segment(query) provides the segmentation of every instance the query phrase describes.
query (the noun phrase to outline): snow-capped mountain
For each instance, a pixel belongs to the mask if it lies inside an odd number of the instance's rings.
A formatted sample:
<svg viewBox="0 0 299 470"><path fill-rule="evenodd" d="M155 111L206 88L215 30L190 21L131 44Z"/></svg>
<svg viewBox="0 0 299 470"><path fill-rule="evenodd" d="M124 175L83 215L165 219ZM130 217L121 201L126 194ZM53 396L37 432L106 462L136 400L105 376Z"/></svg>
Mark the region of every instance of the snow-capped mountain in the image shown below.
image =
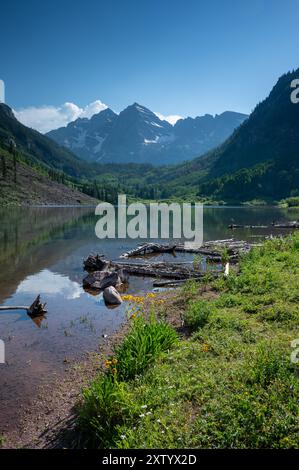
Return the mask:
<svg viewBox="0 0 299 470"><path fill-rule="evenodd" d="M87 160L95 161L100 158L102 144L110 133L118 116L110 109L108 108L95 115L90 118L79 118L74 121L69 123L66 127L62 127L58 129L48 132L47 136L51 138L61 145L67 148L80 157Z"/></svg>
<svg viewBox="0 0 299 470"><path fill-rule="evenodd" d="M66 127L51 131L47 135L60 144L65 146L84 159L106 163L111 162L126 163L130 162L149 163L156 165L176 163L193 158L204 153L223 142L247 117L247 115L233 112L225 112L214 117L209 115L193 118L180 119L174 126L163 120L147 108L135 103L129 106L118 115L113 112L109 108L95 115L91 119L81 118L71 123Z"/></svg>
<svg viewBox="0 0 299 470"><path fill-rule="evenodd" d="M155 153L155 148L174 140L173 126L166 121L162 121L152 112L148 109L136 103L132 104L120 113L110 134L103 144L100 161L115 161L125 163L130 161L139 162L147 162L151 160L151 153Z"/></svg>

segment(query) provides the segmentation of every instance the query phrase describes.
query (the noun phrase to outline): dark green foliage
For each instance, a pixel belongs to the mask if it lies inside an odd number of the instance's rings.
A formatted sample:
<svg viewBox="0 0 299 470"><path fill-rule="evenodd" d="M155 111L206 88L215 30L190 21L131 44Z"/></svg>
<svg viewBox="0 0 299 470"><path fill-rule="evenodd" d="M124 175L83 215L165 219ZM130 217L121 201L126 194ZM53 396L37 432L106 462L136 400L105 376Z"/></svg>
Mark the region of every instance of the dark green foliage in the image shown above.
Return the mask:
<svg viewBox="0 0 299 470"><path fill-rule="evenodd" d="M174 330L164 321L157 321L152 314L150 320L146 323L142 317L137 317L134 323L132 330L120 346L116 348L115 352L118 363L118 379L124 381L130 380L144 372L149 365L164 351L166 351L177 341L177 336Z"/></svg>

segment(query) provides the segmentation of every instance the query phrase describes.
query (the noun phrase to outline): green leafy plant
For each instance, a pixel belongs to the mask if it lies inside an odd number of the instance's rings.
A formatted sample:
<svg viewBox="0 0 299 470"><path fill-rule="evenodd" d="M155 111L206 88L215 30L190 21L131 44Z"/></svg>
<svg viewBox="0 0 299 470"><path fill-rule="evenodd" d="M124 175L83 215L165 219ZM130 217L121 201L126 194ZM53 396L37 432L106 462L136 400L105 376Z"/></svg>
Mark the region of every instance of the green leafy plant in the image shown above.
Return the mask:
<svg viewBox="0 0 299 470"><path fill-rule="evenodd" d="M132 330L121 344L115 350L115 356L118 362L117 367L118 380L131 380L137 375L141 374L162 352L170 349L173 344L177 341L177 335L174 329L163 320L157 320L153 312L148 322L140 315L134 319Z"/></svg>

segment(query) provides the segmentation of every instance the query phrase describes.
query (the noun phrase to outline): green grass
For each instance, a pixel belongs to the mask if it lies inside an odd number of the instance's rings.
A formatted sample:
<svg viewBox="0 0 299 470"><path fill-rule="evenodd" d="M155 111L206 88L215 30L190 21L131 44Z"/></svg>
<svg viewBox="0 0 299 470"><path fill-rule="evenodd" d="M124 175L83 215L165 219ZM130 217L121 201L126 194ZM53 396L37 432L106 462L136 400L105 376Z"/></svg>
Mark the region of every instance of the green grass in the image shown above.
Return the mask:
<svg viewBox="0 0 299 470"><path fill-rule="evenodd" d="M82 431L82 437L85 445L104 447L112 445L119 439L119 426L132 423L141 412L128 385L132 381L137 381L141 374L145 372L153 362L159 358L163 352L168 351L177 341L177 334L164 320L157 320L152 311L147 322L141 314L133 320L131 330L123 342L115 348L113 356L106 364L108 368L107 373L99 376L88 389L83 391L84 403L79 413L79 420Z"/></svg>
<svg viewBox="0 0 299 470"><path fill-rule="evenodd" d="M136 345L144 342L138 339L141 329L134 340L134 326L132 333L118 349L122 373L118 372L121 381L108 374L99 377L84 393L84 402L81 411L81 427L88 446L96 447L137 448L299 448L299 415L298 411L299 391L299 365L291 363L291 341L299 337L299 310L298 306L299 278L299 234L280 240L269 240L242 259L239 274L219 279L209 286L219 294L203 298L197 283L192 283L175 294L171 303L166 304L168 316L177 308L183 309L185 322L192 334L187 338L183 337L165 348L150 356L148 365L134 352ZM131 368L132 356L137 363ZM155 351L149 347L150 342L146 342L148 351Z"/></svg>
<svg viewBox="0 0 299 470"><path fill-rule="evenodd" d="M118 380L128 381L143 373L153 361L159 357L162 352L169 350L178 338L175 332L165 321L157 321L153 313L151 313L149 321L147 323L141 315L135 319L133 327L130 333L115 351L115 355L118 361L117 368Z"/></svg>
<svg viewBox="0 0 299 470"><path fill-rule="evenodd" d="M288 207L292 208L293 207L298 208L299 206L299 196L295 196L291 197L284 199L280 201L280 205L283 207Z"/></svg>

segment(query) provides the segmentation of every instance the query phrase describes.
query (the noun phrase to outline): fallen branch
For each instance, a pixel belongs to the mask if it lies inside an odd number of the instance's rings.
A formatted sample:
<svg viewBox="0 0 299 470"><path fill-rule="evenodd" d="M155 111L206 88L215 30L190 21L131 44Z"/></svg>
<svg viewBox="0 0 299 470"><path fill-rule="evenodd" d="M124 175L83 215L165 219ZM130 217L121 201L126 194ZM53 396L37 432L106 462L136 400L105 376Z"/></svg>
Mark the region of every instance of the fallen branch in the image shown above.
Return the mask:
<svg viewBox="0 0 299 470"><path fill-rule="evenodd" d="M40 295L38 295L36 299L34 301L31 306L27 307L28 306L0 306L0 311L21 310L26 310L28 315L33 316L39 316L44 314L48 311L45 310L46 303L42 304L40 301Z"/></svg>

